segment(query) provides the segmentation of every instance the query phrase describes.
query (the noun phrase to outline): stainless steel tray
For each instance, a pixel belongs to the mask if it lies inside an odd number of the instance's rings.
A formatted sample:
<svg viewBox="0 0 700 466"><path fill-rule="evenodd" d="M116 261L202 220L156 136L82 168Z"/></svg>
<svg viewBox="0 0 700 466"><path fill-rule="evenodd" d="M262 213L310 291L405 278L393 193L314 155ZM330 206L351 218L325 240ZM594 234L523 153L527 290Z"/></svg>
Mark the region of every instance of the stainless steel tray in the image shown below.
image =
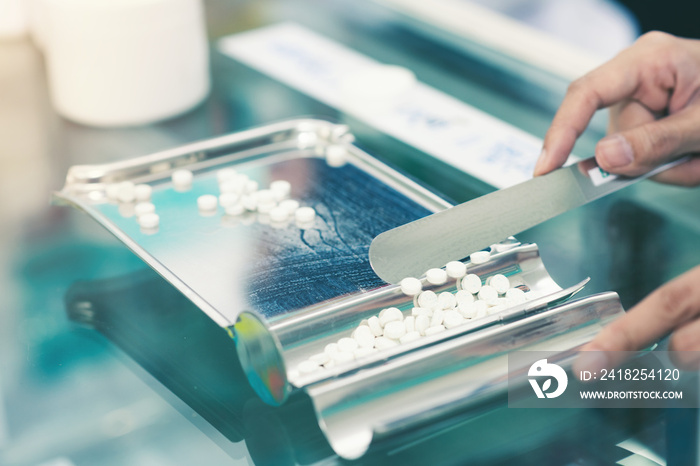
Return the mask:
<svg viewBox="0 0 700 466"><path fill-rule="evenodd" d="M606 323L623 313L616 293L603 293L564 304L510 323L459 336L387 361L383 364L310 385L306 389L313 402L321 428L336 453L347 459L360 458L373 443L417 430L427 434L441 424L441 428L449 428L451 418L466 415L498 397L504 398L508 386L509 374L527 373L528 367L509 366L508 353L512 351L541 351L556 352L553 361L569 369L576 349L593 338Z"/></svg>
<svg viewBox="0 0 700 466"><path fill-rule="evenodd" d="M255 313L243 312L235 326L236 340L243 364L251 380L270 380L269 374L276 374L271 379L286 381L283 385L270 384L256 388L262 397L274 404L282 403L293 389L306 387L323 380L382 363L387 360L465 334L502 326L553 307L565 301L582 289L588 279L563 290L548 274L540 258L537 245L513 243L494 245L491 259L485 264L469 266L470 273L475 273L485 280L491 275L502 274L509 277L511 284L527 292L530 298L527 302L498 313L475 319L461 326L413 342L375 353L367 357L308 374L299 374L295 369L299 363L324 350L325 346L351 334L361 321L378 314L383 308L396 307L408 315L414 305L413 300L402 293L399 286L389 285L367 292L334 300L263 320L259 319ZM445 291L456 292L456 282L452 280L441 286L431 286L423 279L424 289L430 289L438 293Z"/></svg>
<svg viewBox="0 0 700 466"><path fill-rule="evenodd" d="M85 211L188 297L223 328L233 325L242 310L252 310L265 319L345 295L360 293L385 284L372 272L367 254L371 239L382 231L445 208L450 204L372 157L352 144L353 138L347 127L320 120L288 121L237 133L114 164L71 167L64 187L54 198ZM275 179L286 179L292 183L292 197L316 209L318 217L312 228L301 229L294 225L269 225L269 219L251 214L238 217L226 216L220 209L215 216L204 217L199 214L196 201L201 194L218 194L216 170L232 166L264 185ZM157 234L143 233L126 206L110 202L106 195L107 185L127 180L153 186L152 198L161 220ZM192 189L181 193L172 188L171 174L177 168L189 168L195 175ZM340 167L329 166L325 159L326 149L340 145L347 149L347 163Z"/></svg>
<svg viewBox="0 0 700 466"><path fill-rule="evenodd" d="M55 195L56 200L78 207L104 226L232 336L250 384L262 399L273 405L282 403L295 390L304 389L312 399L321 426L335 451L346 459L361 456L375 437L382 438L431 422L453 409L457 411L503 390L507 373L503 353L539 344L538 349L569 351L589 340L605 322L623 312L614 292L565 303L587 280L564 290L551 279L540 259L536 245L519 243L512 238L492 247L492 260L471 269L483 278L501 272L534 297L526 303L448 331L359 360L305 376L293 373L297 364L332 341L350 334L360 321L391 305L408 310L412 305L397 286L384 284L372 271L368 257L369 243L380 232L451 206L446 201L362 151L344 125L309 119L283 122L193 144L116 164L74 167L69 171L65 187ZM292 196L319 212L313 226L273 225L261 214L201 216L196 203L198 195L218 193L216 171L225 167L234 167L264 185L275 179L286 179L292 183ZM109 201L107 187L124 180L152 185L152 200L162 220L158 232L142 231L129 213L130 206ZM178 168L191 169L195 175L192 188L181 193L173 188L170 175ZM347 154L346 164L328 163L327 154L340 148ZM471 383L456 386L466 373ZM433 289L452 290L453 282ZM389 409L373 409L383 402Z"/></svg>

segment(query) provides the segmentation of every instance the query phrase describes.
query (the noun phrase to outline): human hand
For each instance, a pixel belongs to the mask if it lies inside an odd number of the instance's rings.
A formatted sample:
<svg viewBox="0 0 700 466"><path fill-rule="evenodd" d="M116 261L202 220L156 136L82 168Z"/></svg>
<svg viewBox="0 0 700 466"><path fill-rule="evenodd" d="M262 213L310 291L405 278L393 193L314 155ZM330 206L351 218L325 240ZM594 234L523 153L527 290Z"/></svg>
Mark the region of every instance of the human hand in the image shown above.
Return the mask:
<svg viewBox="0 0 700 466"><path fill-rule="evenodd" d="M599 141L595 150L596 161L601 168L609 172L629 176L635 176L645 173L658 166L687 154L692 154L689 160L665 171L655 177L657 181L688 186L700 185L700 79L700 40L683 39L659 32L650 32L639 38L636 43L608 62L572 83L545 137L543 150L535 167L535 176L547 173L563 165L570 153L576 140L586 128L596 110L610 107L609 135Z"/></svg>
<svg viewBox="0 0 700 466"><path fill-rule="evenodd" d="M624 361L626 354L619 352L640 350L672 332L669 348L674 351L676 364L684 368L692 368L697 369L700 362L700 286L700 265L657 289L631 309L623 316L608 325L590 342L583 347L580 351L597 351L589 357L583 356L574 362L574 373L579 374L583 370L598 372L604 368L611 369Z"/></svg>

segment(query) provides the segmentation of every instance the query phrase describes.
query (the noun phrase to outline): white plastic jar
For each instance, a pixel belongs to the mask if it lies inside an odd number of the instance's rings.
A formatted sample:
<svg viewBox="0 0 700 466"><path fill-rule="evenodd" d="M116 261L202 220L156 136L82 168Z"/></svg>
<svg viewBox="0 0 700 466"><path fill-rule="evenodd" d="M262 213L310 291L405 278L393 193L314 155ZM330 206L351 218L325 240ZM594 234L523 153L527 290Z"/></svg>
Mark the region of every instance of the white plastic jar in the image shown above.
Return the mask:
<svg viewBox="0 0 700 466"><path fill-rule="evenodd" d="M80 123L96 126L121 126L145 124L174 116L189 110L205 98L210 89L208 48L201 0L44 0L45 47L51 97L56 110L67 118Z"/></svg>
<svg viewBox="0 0 700 466"><path fill-rule="evenodd" d="M0 40L7 38L12 39L25 35L28 31L29 25L27 6L25 0L0 0Z"/></svg>

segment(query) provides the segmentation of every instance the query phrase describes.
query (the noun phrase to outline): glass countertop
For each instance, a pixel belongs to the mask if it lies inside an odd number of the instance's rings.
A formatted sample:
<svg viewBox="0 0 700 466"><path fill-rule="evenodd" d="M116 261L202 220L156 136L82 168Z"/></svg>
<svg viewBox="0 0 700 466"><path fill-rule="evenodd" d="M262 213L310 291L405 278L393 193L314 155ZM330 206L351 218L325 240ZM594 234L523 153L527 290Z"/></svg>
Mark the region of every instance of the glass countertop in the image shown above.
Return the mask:
<svg viewBox="0 0 700 466"><path fill-rule="evenodd" d="M488 192L490 187L410 146L219 53L213 43L223 36L282 21L293 21L375 59L410 68L421 81L528 132L542 138L567 85L564 80L463 40L437 40L417 17L410 20L374 2L320 2L295 0L222 2L206 1L212 52L213 93L202 105L177 118L144 127L100 129L77 125L58 116L50 106L42 54L28 41L0 42L0 189L3 195L0 204L0 333L0 463L10 465L275 465L348 463L335 455L320 430L308 398L298 393L279 409L264 405L248 386L227 334L112 236L82 212L49 203L51 192L61 188L69 166L118 161L280 120L306 116L321 117L348 124L361 148L457 203ZM693 458L698 433L695 410L534 410L508 409L504 400L455 417L428 436L416 431L371 447L357 464L612 464L644 450L673 464ZM665 186L646 181L539 225L519 235L521 241L536 242L549 272L564 288L591 276L585 292L617 291L627 309L661 284L700 263L700 189ZM585 157L603 134L598 124L583 135L574 152Z"/></svg>

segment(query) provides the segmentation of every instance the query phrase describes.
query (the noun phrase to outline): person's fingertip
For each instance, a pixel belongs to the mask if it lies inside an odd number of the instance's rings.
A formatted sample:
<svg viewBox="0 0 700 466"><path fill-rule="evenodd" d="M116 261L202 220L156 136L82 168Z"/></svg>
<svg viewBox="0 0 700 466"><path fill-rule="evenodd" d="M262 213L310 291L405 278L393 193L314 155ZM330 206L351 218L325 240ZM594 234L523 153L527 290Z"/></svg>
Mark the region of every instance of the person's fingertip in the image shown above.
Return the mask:
<svg viewBox="0 0 700 466"><path fill-rule="evenodd" d="M547 153L545 148L543 148L536 162L533 172L534 177L544 174L544 169L546 165L546 159Z"/></svg>
<svg viewBox="0 0 700 466"><path fill-rule="evenodd" d="M631 145L625 137L619 134L614 134L601 139L596 146L595 153L598 164L604 169L617 169L622 168L630 164L634 161L634 153Z"/></svg>
<svg viewBox="0 0 700 466"><path fill-rule="evenodd" d="M573 364L572 369L575 375L579 380L583 379L582 374L588 372L594 374L599 374L604 369L609 368L610 362L605 352L598 350L590 350L586 351L581 351Z"/></svg>

